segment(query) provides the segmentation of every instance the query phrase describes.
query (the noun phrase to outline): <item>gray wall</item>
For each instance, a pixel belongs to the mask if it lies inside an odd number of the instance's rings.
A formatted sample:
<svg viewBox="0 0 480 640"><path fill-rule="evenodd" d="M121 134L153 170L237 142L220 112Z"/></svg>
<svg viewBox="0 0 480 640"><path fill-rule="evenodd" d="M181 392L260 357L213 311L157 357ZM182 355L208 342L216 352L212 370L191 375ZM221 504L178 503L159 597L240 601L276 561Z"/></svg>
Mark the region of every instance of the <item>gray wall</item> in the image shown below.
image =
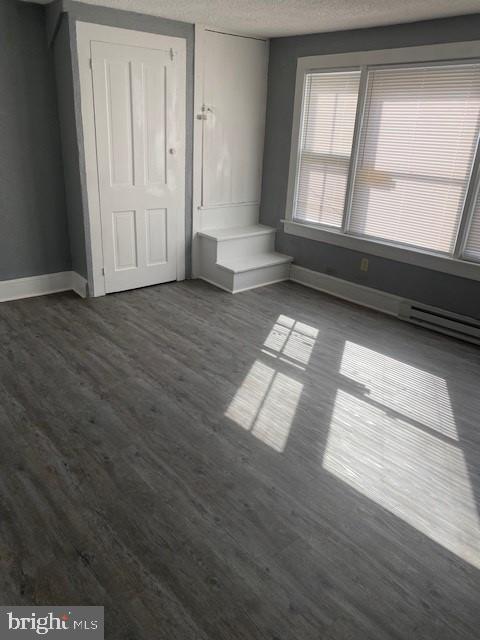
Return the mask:
<svg viewBox="0 0 480 640"><path fill-rule="evenodd" d="M279 220L284 218L287 187L297 58L303 56L400 47L480 39L480 14L446 19L367 29L273 39L270 48L268 96L261 213L261 222L278 228L277 249L294 257L296 264L314 270L436 306L480 318L480 283L398 262L369 255L369 270L366 274L360 271L360 259L367 254L284 234Z"/></svg>
<svg viewBox="0 0 480 640"><path fill-rule="evenodd" d="M70 249L72 264L72 269L87 278L87 262L83 211L82 188L80 168L80 156L75 113L76 113L73 86L72 59L70 52L70 28L67 15L60 15L53 48L54 52L58 105L61 137L67 214L70 242Z"/></svg>
<svg viewBox="0 0 480 640"><path fill-rule="evenodd" d="M191 270L190 258L191 254L193 147L193 79L194 25L135 13L84 4L71 0L63 0L61 7L65 13L60 16L60 25L57 31L54 23L59 14L58 1L47 8L49 29L51 33L57 32L54 43L57 73L59 105L62 128L63 155L68 198L68 211L73 263L76 270L87 278L87 257L85 253L85 243L84 214L87 210L85 171L83 153L83 135L80 114L79 98L80 94L75 25L76 21L88 22L184 38L187 44L187 93L186 120L187 124L186 137L186 190L185 194L187 277Z"/></svg>
<svg viewBox="0 0 480 640"><path fill-rule="evenodd" d="M0 280L4 280L69 270L71 266L66 217L57 110L55 96L55 83L52 58L47 46L45 35L44 9L40 6L24 4L13 0L0 0L0 268Z"/></svg>

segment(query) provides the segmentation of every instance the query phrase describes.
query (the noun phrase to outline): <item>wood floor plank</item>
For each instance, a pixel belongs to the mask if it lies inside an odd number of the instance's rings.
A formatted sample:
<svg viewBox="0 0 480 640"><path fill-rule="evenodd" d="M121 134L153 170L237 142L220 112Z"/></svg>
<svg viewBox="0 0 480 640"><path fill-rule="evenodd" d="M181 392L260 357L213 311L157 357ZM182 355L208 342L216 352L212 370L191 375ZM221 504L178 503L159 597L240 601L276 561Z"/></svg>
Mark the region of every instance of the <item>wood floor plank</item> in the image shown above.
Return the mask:
<svg viewBox="0 0 480 640"><path fill-rule="evenodd" d="M66 293L0 305L0 504L0 600L6 604L105 604L108 638L346 639L420 638L473 639L478 637L480 572L480 428L480 357L476 348L286 282L233 296L200 282L184 282L85 300Z"/></svg>

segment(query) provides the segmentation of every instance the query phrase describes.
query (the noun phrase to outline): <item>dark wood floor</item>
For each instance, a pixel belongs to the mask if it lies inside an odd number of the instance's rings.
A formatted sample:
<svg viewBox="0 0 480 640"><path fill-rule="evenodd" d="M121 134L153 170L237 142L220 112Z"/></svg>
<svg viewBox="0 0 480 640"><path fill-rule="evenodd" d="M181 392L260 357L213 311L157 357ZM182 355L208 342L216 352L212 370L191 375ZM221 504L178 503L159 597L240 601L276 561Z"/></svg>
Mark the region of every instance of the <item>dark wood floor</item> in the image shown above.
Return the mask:
<svg viewBox="0 0 480 640"><path fill-rule="evenodd" d="M109 640L193 639L351 640L399 639L478 640L480 633L480 361L478 349L289 283L231 296L198 281L161 286L84 301L68 293L0 305L0 501L0 604L104 604Z"/></svg>

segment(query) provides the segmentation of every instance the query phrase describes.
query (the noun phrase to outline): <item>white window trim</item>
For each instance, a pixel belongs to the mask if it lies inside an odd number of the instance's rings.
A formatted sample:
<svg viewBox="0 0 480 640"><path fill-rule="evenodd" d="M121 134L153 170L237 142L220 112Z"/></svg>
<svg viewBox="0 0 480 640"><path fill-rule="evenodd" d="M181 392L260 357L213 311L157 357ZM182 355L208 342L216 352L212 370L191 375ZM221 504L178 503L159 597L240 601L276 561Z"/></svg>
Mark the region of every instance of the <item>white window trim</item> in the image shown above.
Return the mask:
<svg viewBox="0 0 480 640"><path fill-rule="evenodd" d="M329 229L312 224L296 222L293 218L294 204L297 176L304 81L306 73L314 71L343 71L347 69L389 65L428 62L449 62L476 59L480 59L480 40L465 42L381 50L304 57L297 60L297 67L288 182L284 229L285 233L347 248L357 251L475 280L480 281L480 264L455 257L441 255L419 249L411 249L392 243L346 234L343 230ZM476 161L473 172L478 174L480 170ZM465 231L464 224L460 231L463 243ZM473 175L472 183L478 182L478 176ZM355 131L359 128L356 122ZM470 221L467 216L467 226Z"/></svg>
<svg viewBox="0 0 480 640"><path fill-rule="evenodd" d="M480 281L480 264L437 254L420 249L412 249L382 241L345 234L340 230L327 230L323 228L283 219L285 233L303 238L324 242L366 254L376 256L470 279Z"/></svg>

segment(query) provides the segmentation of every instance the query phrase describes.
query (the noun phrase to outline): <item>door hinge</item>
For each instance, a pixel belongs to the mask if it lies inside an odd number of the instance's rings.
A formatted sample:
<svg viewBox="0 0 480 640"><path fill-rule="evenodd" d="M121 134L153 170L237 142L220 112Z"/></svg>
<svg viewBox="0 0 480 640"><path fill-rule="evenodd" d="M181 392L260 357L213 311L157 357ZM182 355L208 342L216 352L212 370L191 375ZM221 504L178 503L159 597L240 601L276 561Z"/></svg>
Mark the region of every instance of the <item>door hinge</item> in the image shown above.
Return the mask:
<svg viewBox="0 0 480 640"><path fill-rule="evenodd" d="M105 275L105 268L102 267L101 271L103 276Z"/></svg>
<svg viewBox="0 0 480 640"><path fill-rule="evenodd" d="M93 62L91 57L89 60L89 66L92 71L93 68Z"/></svg>
<svg viewBox="0 0 480 640"><path fill-rule="evenodd" d="M173 62L174 56L174 52L173 48L170 48L170 58Z"/></svg>

